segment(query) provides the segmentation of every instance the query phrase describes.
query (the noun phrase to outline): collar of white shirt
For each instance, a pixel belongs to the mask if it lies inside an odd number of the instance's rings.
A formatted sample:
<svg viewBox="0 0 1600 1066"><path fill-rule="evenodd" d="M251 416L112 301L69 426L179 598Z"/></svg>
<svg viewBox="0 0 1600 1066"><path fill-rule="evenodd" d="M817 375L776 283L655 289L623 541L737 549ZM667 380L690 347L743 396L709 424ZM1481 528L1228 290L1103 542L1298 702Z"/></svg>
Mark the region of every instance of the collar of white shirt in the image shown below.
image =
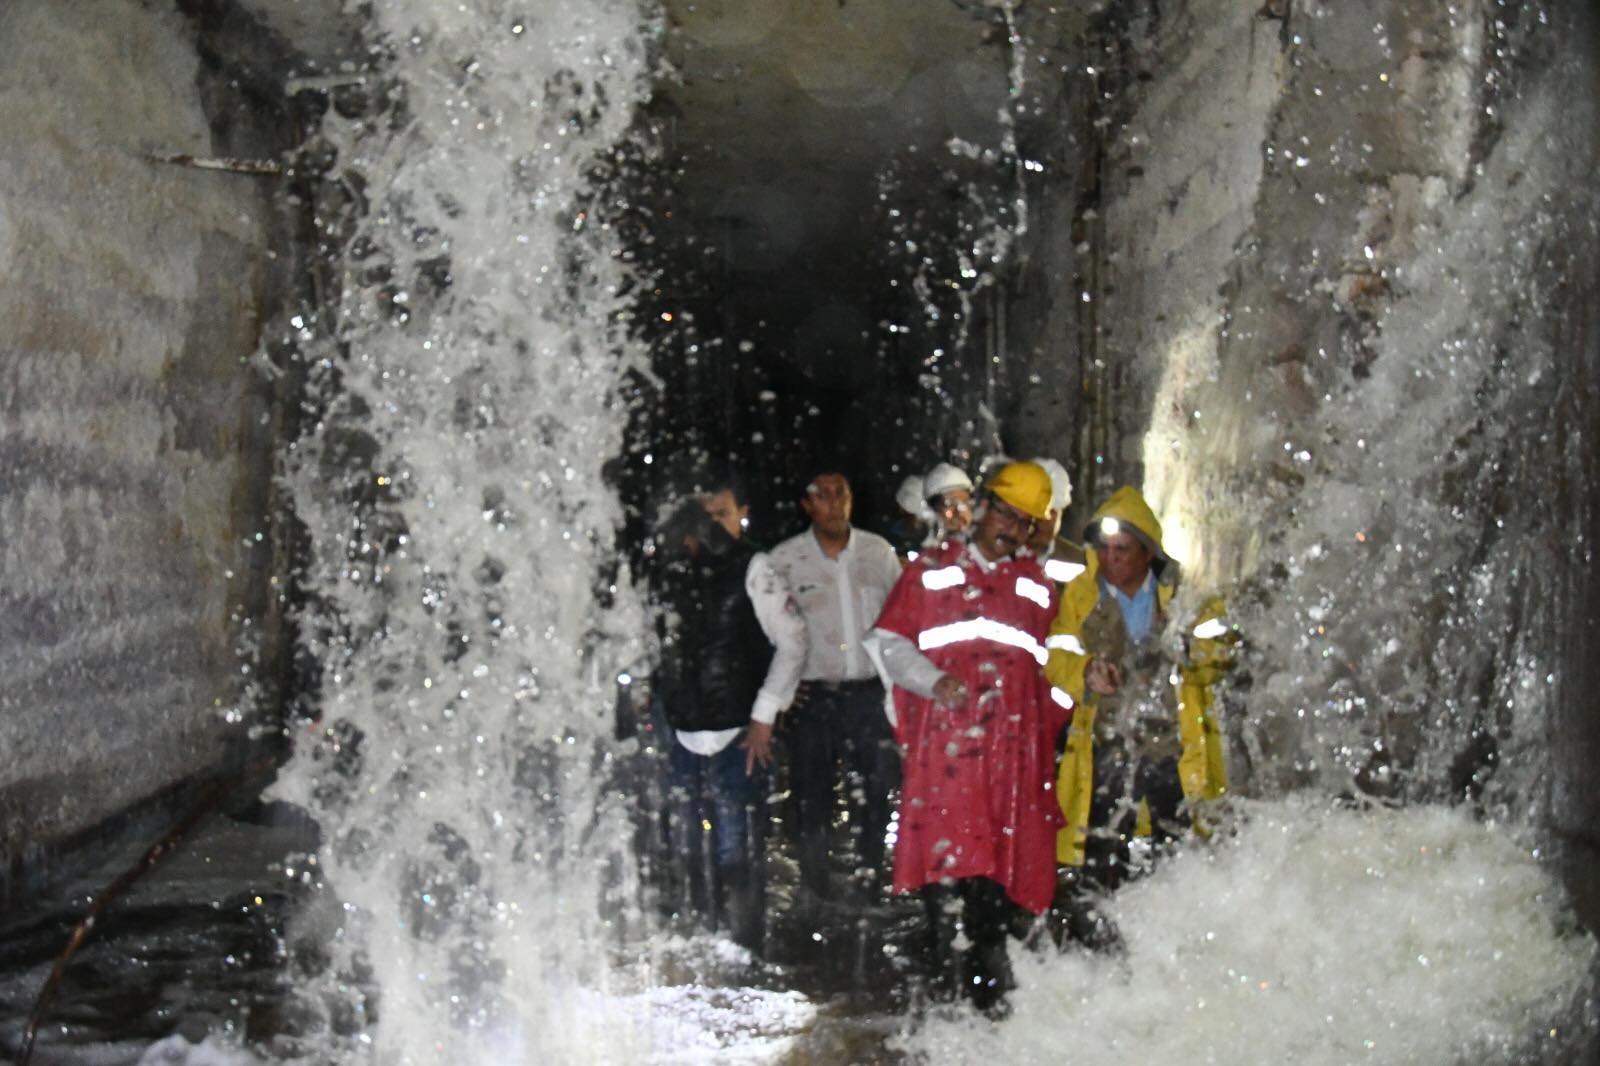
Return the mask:
<svg viewBox="0 0 1600 1066"><path fill-rule="evenodd" d="M829 562L842 561L853 555L853 549L857 540L853 526L848 528L847 538L845 546L836 558L830 558L817 537L815 527L810 530L811 535L809 541L816 557Z"/></svg>

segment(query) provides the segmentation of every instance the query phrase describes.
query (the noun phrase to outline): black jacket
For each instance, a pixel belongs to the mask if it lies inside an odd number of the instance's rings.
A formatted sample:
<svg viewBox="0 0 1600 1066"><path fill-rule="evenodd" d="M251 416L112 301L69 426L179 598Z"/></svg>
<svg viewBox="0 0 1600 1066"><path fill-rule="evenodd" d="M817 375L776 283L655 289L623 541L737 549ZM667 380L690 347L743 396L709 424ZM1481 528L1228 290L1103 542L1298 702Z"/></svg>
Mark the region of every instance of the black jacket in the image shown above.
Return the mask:
<svg viewBox="0 0 1600 1066"><path fill-rule="evenodd" d="M774 654L745 588L746 575L755 550L714 525L705 534L696 553L672 563L664 574L662 604L666 609L663 661L657 673L657 687L670 725L677 730L717 730L745 725Z"/></svg>

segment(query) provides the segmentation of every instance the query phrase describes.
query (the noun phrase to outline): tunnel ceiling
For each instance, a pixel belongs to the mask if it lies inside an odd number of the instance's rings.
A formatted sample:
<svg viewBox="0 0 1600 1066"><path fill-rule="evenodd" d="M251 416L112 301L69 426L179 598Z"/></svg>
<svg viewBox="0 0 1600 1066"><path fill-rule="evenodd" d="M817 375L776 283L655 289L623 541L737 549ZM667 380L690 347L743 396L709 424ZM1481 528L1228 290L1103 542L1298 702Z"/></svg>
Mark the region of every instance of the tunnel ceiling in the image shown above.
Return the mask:
<svg viewBox="0 0 1600 1066"><path fill-rule="evenodd" d="M892 164L923 173L949 159L952 137L986 148L1000 144L1011 57L1004 14L998 0L665 0L663 45L667 68L653 106L670 166L675 169L657 233L664 247L663 300L712 311L702 330L731 340L754 339L788 372L830 388L855 389L870 369L872 345L861 333L876 334L887 277L882 206L910 210L949 191L915 179L892 189L881 205L882 177ZM193 12L259 27L299 57L295 76L315 76L364 59L356 18L343 0L184 0ZM1062 9L1094 10L1099 0L1081 0ZM236 52L250 34L235 33Z"/></svg>
<svg viewBox="0 0 1600 1066"><path fill-rule="evenodd" d="M848 388L870 346L859 334L875 330L874 295L883 289L885 242L878 206L880 175L893 160L942 158L952 137L992 147L1002 135L998 115L1006 99L1009 54L1003 17L995 7L949 0L668 0L665 45L672 72L663 88L669 149L682 169L672 205L672 229L681 243L700 244L699 267L687 286L713 285L721 300L715 318L731 338L756 337L823 382ZM668 298L681 275L664 278Z"/></svg>

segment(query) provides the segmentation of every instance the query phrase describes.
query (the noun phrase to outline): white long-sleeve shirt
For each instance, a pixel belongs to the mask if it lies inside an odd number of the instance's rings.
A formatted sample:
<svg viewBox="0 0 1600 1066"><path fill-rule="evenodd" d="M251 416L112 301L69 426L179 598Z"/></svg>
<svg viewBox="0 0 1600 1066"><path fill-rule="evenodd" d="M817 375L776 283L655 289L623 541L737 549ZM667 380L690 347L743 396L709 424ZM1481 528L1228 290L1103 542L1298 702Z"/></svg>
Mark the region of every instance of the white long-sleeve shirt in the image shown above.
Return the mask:
<svg viewBox="0 0 1600 1066"><path fill-rule="evenodd" d="M771 553L774 566L787 583L804 621L809 640L803 676L805 680L838 682L874 678L874 670L863 644L902 569L898 556L887 540L873 533L851 527L848 543L836 559L828 558L810 529L779 544Z"/></svg>
<svg viewBox="0 0 1600 1066"><path fill-rule="evenodd" d="M751 709L750 721L772 724L779 713L793 702L806 658L807 638L806 626L783 579L776 570L768 553L757 553L750 559L745 578L745 589L764 633L775 650L765 678ZM742 726L724 730L677 731L678 742L691 752L705 756L716 754L734 740Z"/></svg>
<svg viewBox="0 0 1600 1066"><path fill-rule="evenodd" d="M901 634L875 627L871 639L890 683L924 698L933 698L935 686L943 675L942 671L918 649L915 643Z"/></svg>

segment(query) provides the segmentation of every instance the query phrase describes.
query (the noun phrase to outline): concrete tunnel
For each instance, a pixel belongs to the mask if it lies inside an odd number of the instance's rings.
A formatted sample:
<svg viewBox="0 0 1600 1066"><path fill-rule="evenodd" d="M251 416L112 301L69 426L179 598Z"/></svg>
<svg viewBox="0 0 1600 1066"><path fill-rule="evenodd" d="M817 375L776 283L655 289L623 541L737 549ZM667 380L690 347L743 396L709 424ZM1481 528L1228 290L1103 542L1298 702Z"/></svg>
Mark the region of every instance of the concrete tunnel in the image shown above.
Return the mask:
<svg viewBox="0 0 1600 1066"><path fill-rule="evenodd" d="M1334 779L1384 800L1450 800L1537 826L1591 930L1600 920L1595 766L1600 764L1596 443L1600 308L1595 277L1600 20L1582 4L1225 2L667 2L661 14L662 76L634 126L658 152L620 178L655 379L642 390L613 475L636 514L678 482L643 453L740 462L772 527L792 518L794 466L825 443L856 457L866 521L882 521L902 473L999 452L1059 457L1077 482L1068 531L1116 484L1143 483L1195 579L1235 597L1252 644L1249 727L1235 741L1241 789L1272 794ZM11 1L0 12L8 143L0 168L0 308L3 367L5 759L0 794L9 899L27 898L109 839L159 826L205 782L281 750L285 706L315 698L293 625L298 533L273 471L308 416L294 332L326 299L339 235L323 223L345 188L317 133L323 112L364 110L362 26L334 0ZM1378 542L1428 549L1377 555Z"/></svg>

